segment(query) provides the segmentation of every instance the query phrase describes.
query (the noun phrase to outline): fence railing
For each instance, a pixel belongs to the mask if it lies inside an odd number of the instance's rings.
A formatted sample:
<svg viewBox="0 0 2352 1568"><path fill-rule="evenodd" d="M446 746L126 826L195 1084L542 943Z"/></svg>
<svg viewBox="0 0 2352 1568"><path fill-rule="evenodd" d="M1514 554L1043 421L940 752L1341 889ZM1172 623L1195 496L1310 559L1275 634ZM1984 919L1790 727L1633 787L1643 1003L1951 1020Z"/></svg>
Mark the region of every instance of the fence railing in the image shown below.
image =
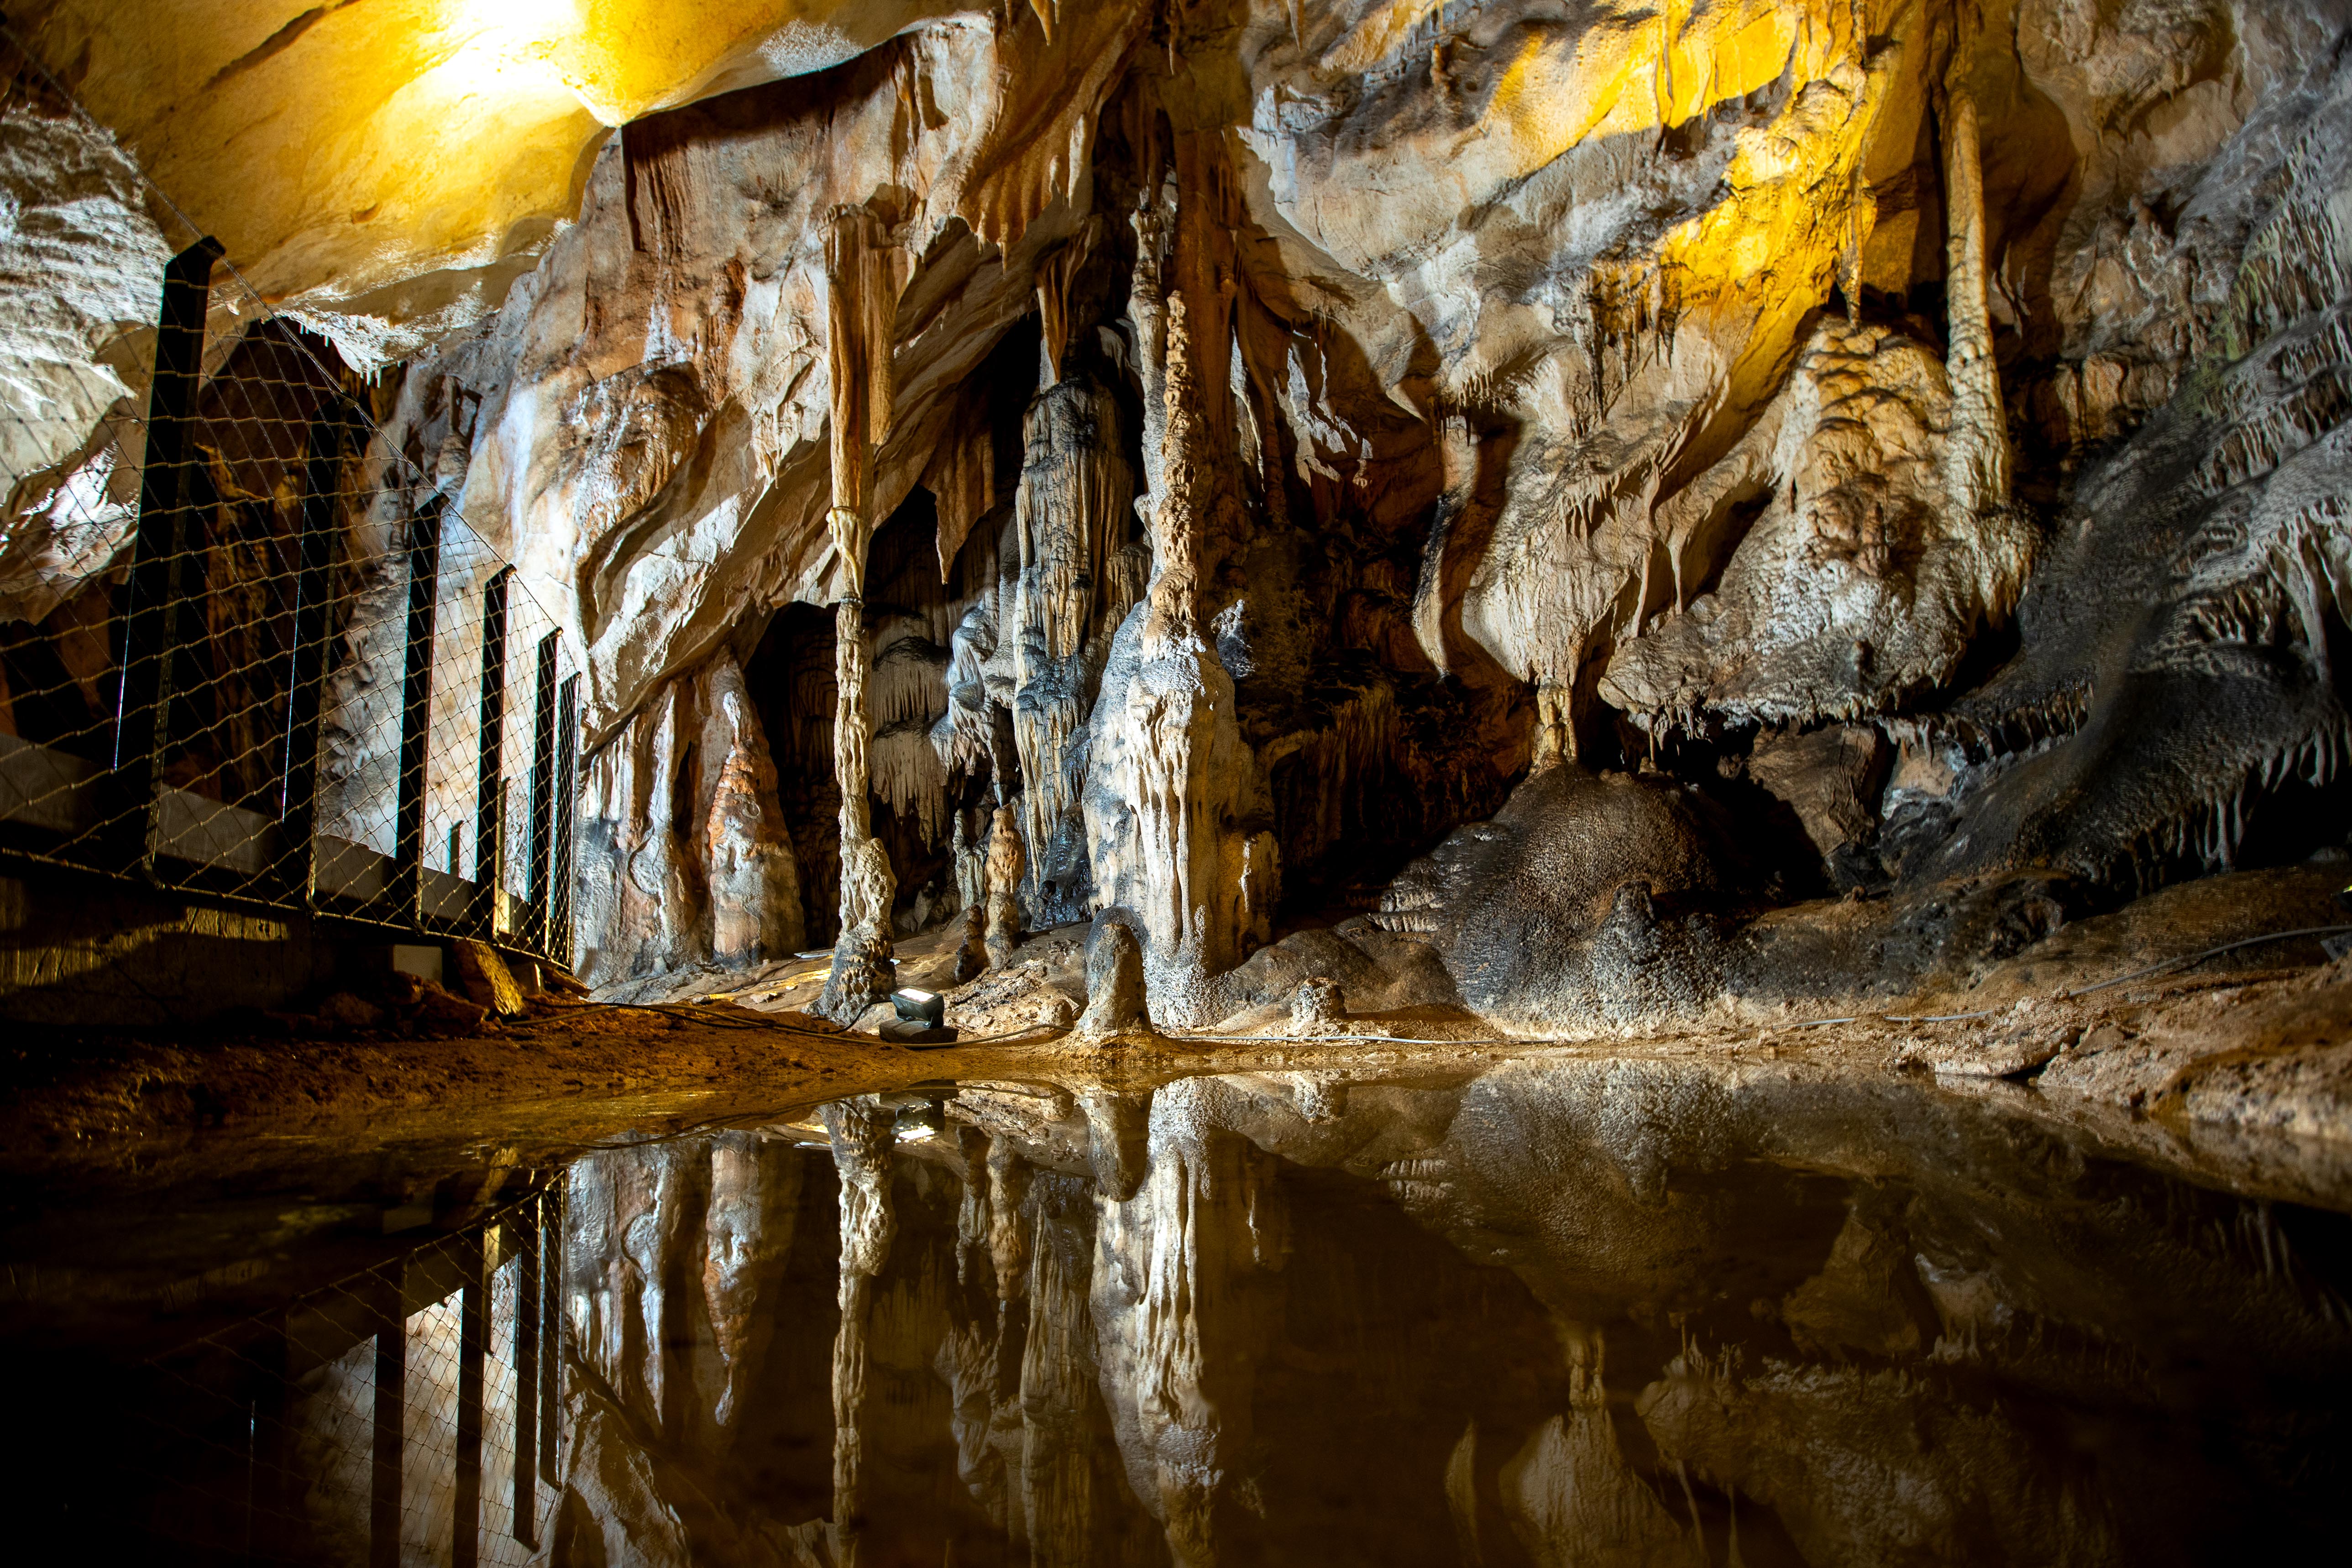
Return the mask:
<svg viewBox="0 0 2352 1568"><path fill-rule="evenodd" d="M426 938L467 936L569 965L579 683L557 623L451 505L456 480L401 451L370 416L368 386L324 342L268 309L233 273L215 287L220 245L200 237L164 267L144 413L124 396L90 428L40 427L74 414L0 406L14 426L0 470L0 544L40 541L44 619L0 625L0 854L215 900L289 910ZM207 343L207 316L231 304L241 327Z"/></svg>
<svg viewBox="0 0 2352 1568"><path fill-rule="evenodd" d="M463 1228L152 1361L125 1391L127 1426L114 1462L124 1466L129 1518L111 1521L170 1561L190 1563L445 1562L462 1568L544 1561L559 1496L564 1344L562 1194L559 1187L539 1189Z"/></svg>

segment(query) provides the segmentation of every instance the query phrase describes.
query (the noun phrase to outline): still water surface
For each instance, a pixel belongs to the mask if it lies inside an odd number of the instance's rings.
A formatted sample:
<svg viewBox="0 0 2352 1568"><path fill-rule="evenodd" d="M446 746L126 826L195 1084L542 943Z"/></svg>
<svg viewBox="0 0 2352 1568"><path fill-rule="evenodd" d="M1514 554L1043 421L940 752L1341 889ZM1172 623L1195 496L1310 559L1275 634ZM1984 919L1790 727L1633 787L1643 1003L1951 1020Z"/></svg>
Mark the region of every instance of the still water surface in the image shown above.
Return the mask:
<svg viewBox="0 0 2352 1568"><path fill-rule="evenodd" d="M1690 1064L1550 1059L1390 1082L1285 1071L1180 1079L1150 1088L949 1083L576 1151L562 1159L276 1190L266 1181L142 1201L147 1222L249 1258L162 1289L135 1289L138 1215L16 1216L2 1327L42 1451L19 1468L18 1520L76 1561L470 1564L1807 1564L2223 1562L2322 1551L2341 1538L2352 1386L2352 1226L2340 1211L2271 1200L2056 1122L2023 1095ZM204 1303L242 1290L263 1304L226 1318Z"/></svg>

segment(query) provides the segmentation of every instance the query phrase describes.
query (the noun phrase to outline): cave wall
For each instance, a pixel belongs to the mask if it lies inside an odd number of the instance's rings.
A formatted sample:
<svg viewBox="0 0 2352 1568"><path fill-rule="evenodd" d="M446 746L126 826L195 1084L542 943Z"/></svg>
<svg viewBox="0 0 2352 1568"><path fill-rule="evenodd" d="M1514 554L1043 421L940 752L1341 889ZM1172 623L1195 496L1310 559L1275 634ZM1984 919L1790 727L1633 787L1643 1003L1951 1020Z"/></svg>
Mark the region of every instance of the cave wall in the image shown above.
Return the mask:
<svg viewBox="0 0 2352 1568"><path fill-rule="evenodd" d="M1050 6L920 20L823 68L634 115L583 163L576 201L486 314L433 333L395 384L458 389L478 411L446 468L465 515L574 629L588 678L581 949L600 982L695 962L752 963L834 931L839 866L826 852L832 690L808 616L855 582L826 521L838 375L881 377L865 626L876 831L894 868L901 932L979 901L989 813L1010 802L1026 843L1018 909L1033 927L1120 910L1143 938L1157 1014L1219 1017L1237 994L1216 982L1288 927L1346 916L1430 943L1474 1005L1557 1022L1642 974L1640 1012L1703 1008L1721 989L1726 933L1760 910L1814 896L2054 876L2071 909L2329 840L2347 722L2333 669L2346 619L2345 417L2352 414L2346 5L1915 0L1696 6L1223 3ZM831 360L825 236L843 207L868 214L887 372ZM72 596L23 489L10 502L32 624ZM1487 950L1532 917L1571 955L1524 978ZM384 400L393 440L442 451L450 437L425 393ZM110 179L95 151L34 169L32 184Z"/></svg>

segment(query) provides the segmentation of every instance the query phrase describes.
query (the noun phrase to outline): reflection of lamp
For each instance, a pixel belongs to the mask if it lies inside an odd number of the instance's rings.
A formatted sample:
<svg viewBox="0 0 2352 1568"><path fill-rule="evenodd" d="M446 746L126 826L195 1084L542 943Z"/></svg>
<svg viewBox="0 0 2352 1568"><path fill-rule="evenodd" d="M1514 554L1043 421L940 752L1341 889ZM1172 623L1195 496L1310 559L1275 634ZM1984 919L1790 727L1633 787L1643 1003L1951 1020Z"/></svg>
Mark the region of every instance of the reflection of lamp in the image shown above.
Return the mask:
<svg viewBox="0 0 2352 1568"><path fill-rule="evenodd" d="M940 1027L944 1019L944 998L938 994L918 989L901 989L891 993L889 998L898 1019L909 1022L919 1022L929 1027Z"/></svg>
<svg viewBox="0 0 2352 1568"><path fill-rule="evenodd" d="M927 1100L918 1104L899 1108L895 1120L894 1133L897 1142L908 1142L927 1141L941 1134L946 1130L943 1108L937 1102Z"/></svg>

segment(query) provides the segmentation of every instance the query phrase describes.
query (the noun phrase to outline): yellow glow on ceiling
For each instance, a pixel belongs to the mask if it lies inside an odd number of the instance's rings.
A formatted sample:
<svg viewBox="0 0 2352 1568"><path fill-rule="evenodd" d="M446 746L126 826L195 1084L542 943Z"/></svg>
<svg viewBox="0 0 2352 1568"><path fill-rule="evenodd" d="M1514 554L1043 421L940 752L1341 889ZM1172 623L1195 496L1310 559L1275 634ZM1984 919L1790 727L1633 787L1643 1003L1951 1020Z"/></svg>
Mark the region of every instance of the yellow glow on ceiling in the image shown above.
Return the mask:
<svg viewBox="0 0 2352 1568"><path fill-rule="evenodd" d="M953 0L34 0L9 11L39 59L76 69L75 90L195 223L219 236L237 267L268 297L327 305L434 271L480 266L575 208L580 181L606 126L868 48L922 19L966 8Z"/></svg>

